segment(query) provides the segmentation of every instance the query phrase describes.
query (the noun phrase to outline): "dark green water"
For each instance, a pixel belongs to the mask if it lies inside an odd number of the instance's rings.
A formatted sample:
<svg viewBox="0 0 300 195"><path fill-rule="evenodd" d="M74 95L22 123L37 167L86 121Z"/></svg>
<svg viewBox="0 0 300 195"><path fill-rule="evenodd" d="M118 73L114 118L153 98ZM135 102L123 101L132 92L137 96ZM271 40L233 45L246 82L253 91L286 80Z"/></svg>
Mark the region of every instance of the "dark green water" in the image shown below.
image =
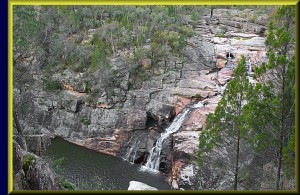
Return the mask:
<svg viewBox="0 0 300 195"><path fill-rule="evenodd" d="M65 158L61 164L63 171L62 175L68 180L75 184L78 189L85 190L127 190L129 186L129 182L133 180L142 182L161 190L165 190L170 189L164 177L161 173L151 173L140 170L141 165L133 164L116 157L102 154L68 142L58 137L53 139L50 147L41 155L46 159L50 161L63 157Z"/></svg>

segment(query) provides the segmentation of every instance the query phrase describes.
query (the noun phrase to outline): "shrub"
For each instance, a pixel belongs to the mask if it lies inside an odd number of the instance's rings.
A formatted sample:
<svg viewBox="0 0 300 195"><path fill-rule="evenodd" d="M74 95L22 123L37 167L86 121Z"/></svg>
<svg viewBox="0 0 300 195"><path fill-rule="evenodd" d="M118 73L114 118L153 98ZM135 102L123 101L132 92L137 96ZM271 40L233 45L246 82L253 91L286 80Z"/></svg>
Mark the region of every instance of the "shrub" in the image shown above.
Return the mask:
<svg viewBox="0 0 300 195"><path fill-rule="evenodd" d="M57 174L62 174L63 170L61 166L62 162L64 161L64 157L60 157L62 158L59 158L55 160L51 163L51 165Z"/></svg>
<svg viewBox="0 0 300 195"><path fill-rule="evenodd" d="M222 33L218 33L214 36L219 37L224 37L226 36Z"/></svg>
<svg viewBox="0 0 300 195"><path fill-rule="evenodd" d="M25 173L26 175L26 173L29 169L29 168L32 164L33 160L35 159L34 155L28 153L24 155L23 158L22 169L23 169Z"/></svg>
<svg viewBox="0 0 300 195"><path fill-rule="evenodd" d="M47 90L51 90L49 91L56 90L62 90L63 88L63 87L62 83L56 80L49 80L45 78L42 78L42 84L44 89Z"/></svg>
<svg viewBox="0 0 300 195"><path fill-rule="evenodd" d="M74 69L75 72L82 72L84 68L84 64L82 62L81 64L76 66Z"/></svg>
<svg viewBox="0 0 300 195"><path fill-rule="evenodd" d="M84 118L86 117L82 118L81 117L81 121L80 119L81 123L82 123L86 125L90 125L91 124L91 120L88 118Z"/></svg>
<svg viewBox="0 0 300 195"><path fill-rule="evenodd" d="M195 98L201 98L201 95L197 93L196 95L195 93Z"/></svg>
<svg viewBox="0 0 300 195"><path fill-rule="evenodd" d="M27 103L25 102L20 105L20 110L22 114L26 114L28 112L30 105Z"/></svg>
<svg viewBox="0 0 300 195"><path fill-rule="evenodd" d="M254 23L257 18L257 14L255 12L254 15L250 18L250 22Z"/></svg>
<svg viewBox="0 0 300 195"><path fill-rule="evenodd" d="M75 190L75 188L73 184L65 179L63 176L59 176L59 182L62 186L68 190Z"/></svg>
<svg viewBox="0 0 300 195"><path fill-rule="evenodd" d="M197 21L199 18L199 14L195 8L192 12L191 17L191 18L193 21Z"/></svg>

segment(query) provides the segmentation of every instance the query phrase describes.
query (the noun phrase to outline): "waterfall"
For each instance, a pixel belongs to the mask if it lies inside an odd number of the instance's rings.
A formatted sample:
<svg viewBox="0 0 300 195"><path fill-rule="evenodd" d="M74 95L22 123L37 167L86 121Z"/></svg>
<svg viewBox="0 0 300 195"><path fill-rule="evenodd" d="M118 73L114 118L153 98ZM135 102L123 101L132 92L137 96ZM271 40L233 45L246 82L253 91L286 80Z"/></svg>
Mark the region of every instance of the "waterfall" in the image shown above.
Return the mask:
<svg viewBox="0 0 300 195"><path fill-rule="evenodd" d="M252 71L252 64L250 59L249 58L248 65L248 73L251 73Z"/></svg>
<svg viewBox="0 0 300 195"><path fill-rule="evenodd" d="M188 107L184 108L182 112L175 117L175 118L169 127L162 133L161 134L160 138L157 141L155 146L151 149L147 162L144 167L144 168L152 170L157 170L159 169L160 157L164 140L169 137L172 133L174 133L179 130L181 126L190 113L191 109L195 108L199 108L204 106L203 102L198 102L198 103Z"/></svg>
<svg viewBox="0 0 300 195"><path fill-rule="evenodd" d="M135 158L137 151L137 147L140 142L137 137L134 142L133 143L133 144L130 149L127 153L124 159L125 160L129 161L130 162L134 163Z"/></svg>
<svg viewBox="0 0 300 195"><path fill-rule="evenodd" d="M222 86L223 85L216 84L216 87L218 94L223 94L224 91L227 85L227 82L226 84Z"/></svg>

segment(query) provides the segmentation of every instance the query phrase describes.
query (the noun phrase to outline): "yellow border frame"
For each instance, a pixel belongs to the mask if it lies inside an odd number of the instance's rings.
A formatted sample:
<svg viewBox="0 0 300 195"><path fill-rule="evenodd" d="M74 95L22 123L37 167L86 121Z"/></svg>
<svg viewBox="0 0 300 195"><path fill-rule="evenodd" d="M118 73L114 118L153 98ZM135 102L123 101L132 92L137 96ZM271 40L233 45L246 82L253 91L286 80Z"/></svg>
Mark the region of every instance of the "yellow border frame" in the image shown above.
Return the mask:
<svg viewBox="0 0 300 195"><path fill-rule="evenodd" d="M13 5L296 5L296 35L299 33L299 26L297 25L299 21L299 4L297 0L288 0L283 2L272 0L267 1L255 0L248 1L234 0L229 1L227 0L222 1L210 0L203 1L195 0L190 0L186 1L182 0L173 0L169 1L157 0L144 0L140 1L136 0L120 0L107 2L99 0L90 0L86 1L82 0L75 1L75 0L64 1L54 0L45 0L41 1L37 0L31 0L27 1L21 0L9 0L8 3L8 193L15 192L13 193L18 193L39 194L45 192L53 192L71 194L93 193L118 193L118 192L139 194L142 192L136 191L98 191L94 190L88 191L84 191L80 190L76 191L56 191L52 190L48 191L40 190L25 190L19 191L17 190L13 191L13 153L13 138L13 96L13 63L12 58L13 50ZM294 191L285 190L281 191L269 190L263 192L272 193L295 193L299 192L299 187L297 181L299 181L298 167L299 161L299 156L296 154L295 166L296 176L295 174L296 187ZM299 86L299 77L298 73L299 69L299 59L297 58L297 54L299 51L299 37L297 35L296 37L296 86ZM296 118L296 130L295 135L296 137L295 150L297 154L299 146L299 131L298 133L299 122ZM299 105L298 99L299 101L298 87L296 87L296 117L299 115L298 105ZM235 191L229 190L225 193L248 193L254 191ZM168 191L150 192L153 193L170 192L175 194L182 193L182 191L173 191ZM219 193L225 191L202 191L206 193ZM196 191L183 191L186 193L200 193L197 189ZM257 193L261 193L263 191L257 191ZM146 191L141 193L147 193Z"/></svg>
<svg viewBox="0 0 300 195"><path fill-rule="evenodd" d="M31 0L27 1L21 0L9 0L9 2L13 5L232 5L234 4L243 5L295 5L299 1L295 0L288 0L284 2L280 1L271 0L267 1L255 0L248 1L234 0L229 1L227 0L222 1L210 0L198 1L200 0L190 0L186 1L182 0L172 0L168 1L160 0L115 0L117 1L90 0L86 1L82 0L77 0L79 1L73 0L64 1L56 0L41 0L43 1L35 0Z"/></svg>

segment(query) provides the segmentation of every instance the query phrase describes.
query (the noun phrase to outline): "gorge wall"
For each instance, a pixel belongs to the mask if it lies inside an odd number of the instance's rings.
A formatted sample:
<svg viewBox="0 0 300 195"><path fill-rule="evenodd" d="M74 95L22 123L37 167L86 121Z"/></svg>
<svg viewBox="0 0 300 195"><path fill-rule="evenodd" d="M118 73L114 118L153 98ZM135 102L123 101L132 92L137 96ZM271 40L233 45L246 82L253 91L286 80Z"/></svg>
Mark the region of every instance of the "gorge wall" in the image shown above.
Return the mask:
<svg viewBox="0 0 300 195"><path fill-rule="evenodd" d="M242 56L245 55L250 69L265 60L265 40L264 33L267 29L268 18L267 14L257 14L254 10L214 9L212 17L210 9L206 9L196 25L191 25L192 21L190 17L186 17L187 25L195 30L196 34L187 40L187 46L184 50L184 58L170 57L167 62L168 71L161 68L156 69L152 78L141 83L138 89L132 88L129 74L123 69L127 64L125 55L136 52L134 47L129 50L118 50L109 60L119 84L110 95L101 88L101 80L96 78L103 76L101 71L95 71L93 79L88 77L86 72L77 73L68 69L51 76L64 84L62 90L53 92L45 91L41 83L43 76L40 72L32 71L30 73L34 84L29 88L19 88L14 85L14 97L17 102L26 102L26 112L22 110L17 110L24 135L39 135L60 136L69 141L96 151L124 158L135 163L145 164L150 151L161 133L186 106L192 102L205 101L204 107L194 109L178 131L169 137L164 143L164 149L161 154L160 168L168 177L168 181L174 189L195 189L197 164L195 157L198 150L198 140L199 134L205 125L206 115L214 111L228 82L231 78L234 67ZM100 29L89 29L87 40ZM88 86L91 91L98 91L97 95L93 96L85 91ZM146 49L149 45L143 45Z"/></svg>

